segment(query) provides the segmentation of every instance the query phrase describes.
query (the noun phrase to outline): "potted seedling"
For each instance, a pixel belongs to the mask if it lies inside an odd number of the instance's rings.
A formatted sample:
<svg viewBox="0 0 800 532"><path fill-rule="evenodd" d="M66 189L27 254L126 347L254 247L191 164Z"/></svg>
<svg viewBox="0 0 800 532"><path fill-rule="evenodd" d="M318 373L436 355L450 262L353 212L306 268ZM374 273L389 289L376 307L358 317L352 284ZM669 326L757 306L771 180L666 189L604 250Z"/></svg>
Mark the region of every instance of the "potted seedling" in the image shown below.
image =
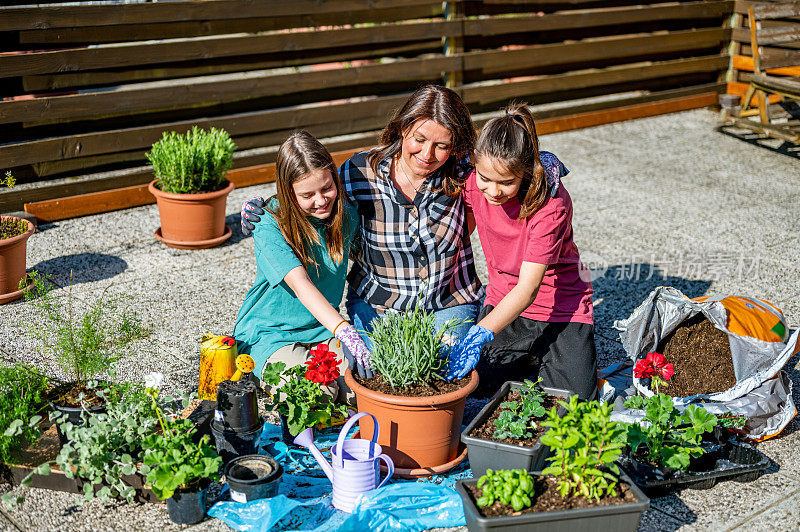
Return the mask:
<svg viewBox="0 0 800 532"><path fill-rule="evenodd" d="M344 378L356 395L358 410L374 415L381 430L377 441L396 464L395 474L406 476L428 475L449 470L466 456L465 452L460 453L458 447L466 397L477 387L478 377L475 371L459 381L447 382L442 377L447 363L442 340L459 323L451 321L437 331L434 325L434 315L418 307L405 313L387 313L375 323L370 335L373 346L371 361L376 376L365 380L348 370ZM360 438L372 439L373 423L360 423Z"/></svg>
<svg viewBox="0 0 800 532"><path fill-rule="evenodd" d="M25 447L34 444L41 434L41 421L47 407L47 391L49 387L49 379L34 368L20 363L12 363L8 365L0 366L0 437L0 462L7 464L14 463L17 454Z"/></svg>
<svg viewBox="0 0 800 532"><path fill-rule="evenodd" d="M211 482L220 479L219 471L222 465L222 459L218 455L207 434L199 438L195 437L196 426L189 419L168 419L156 400L158 393L154 388L147 388L162 431L148 435L142 442L143 456L142 474L146 474L147 484L159 500L166 500L170 519L177 524L194 524L203 520L206 510L206 490Z"/></svg>
<svg viewBox="0 0 800 532"><path fill-rule="evenodd" d="M330 387L340 375L338 367L339 362L326 344L320 344L310 351L312 356L305 364L286 369L286 364L282 362L267 364L262 379L274 389L273 408L281 417L284 442L289 443L306 428L332 426L345 418L347 414L346 405L334 403L332 389L323 390L323 387Z"/></svg>
<svg viewBox="0 0 800 532"><path fill-rule="evenodd" d="M548 459L550 465L541 472L535 472L531 479L524 470L508 471L488 470L480 480L460 480L457 488L464 502L466 520L469 530L549 530L592 531L599 530L636 531L643 512L649 507L649 499L614 465L624 445L625 424L610 421L611 405L595 402L581 402L573 394L568 402L560 401L565 410L560 415L557 408L551 408L542 424L550 429L541 438L542 442L552 448L554 455Z"/></svg>
<svg viewBox="0 0 800 532"><path fill-rule="evenodd" d="M540 379L535 382L528 380L521 382L506 382L492 399L478 414L462 433L461 439L467 446L469 461L474 476L481 476L488 468L505 469L541 470L545 465L545 460L549 455L551 449L538 440L546 428L540 424L545 419L547 410L555 406L558 398L566 398L571 395L570 391L540 387Z"/></svg>
<svg viewBox="0 0 800 532"><path fill-rule="evenodd" d="M153 167L155 178L147 187L157 200L161 225L156 231L156 237L168 246L181 249L201 249L219 245L230 237L231 229L225 225L226 199L235 186L225 178L227 172L232 166L232 157L236 146L226 131L214 128L205 131L195 126L183 135L176 132L165 132L146 155Z"/></svg>
<svg viewBox="0 0 800 532"><path fill-rule="evenodd" d="M48 394L54 411L51 419L57 423L62 444L69 439L72 431L85 422L85 413L99 413L105 409L104 384L95 380L99 376L113 377L113 367L118 360L127 354L126 349L134 340L144 338L149 333L142 326L136 314L128 308L123 307L120 299L108 295L109 286L94 302L83 301L73 296L72 282L65 298L55 298L46 280L33 271L29 276L34 287L26 293L26 299L30 301L39 309L45 323L32 331L42 344L45 350L54 356L65 378L51 378L55 385Z"/></svg>
<svg viewBox="0 0 800 532"><path fill-rule="evenodd" d="M1 215L0 220L0 305L21 298L26 287L24 283L26 268L26 255L27 239L35 232L35 227L30 221L11 216ZM10 172L6 172L5 176L0 179L0 186L12 188L16 182Z"/></svg>

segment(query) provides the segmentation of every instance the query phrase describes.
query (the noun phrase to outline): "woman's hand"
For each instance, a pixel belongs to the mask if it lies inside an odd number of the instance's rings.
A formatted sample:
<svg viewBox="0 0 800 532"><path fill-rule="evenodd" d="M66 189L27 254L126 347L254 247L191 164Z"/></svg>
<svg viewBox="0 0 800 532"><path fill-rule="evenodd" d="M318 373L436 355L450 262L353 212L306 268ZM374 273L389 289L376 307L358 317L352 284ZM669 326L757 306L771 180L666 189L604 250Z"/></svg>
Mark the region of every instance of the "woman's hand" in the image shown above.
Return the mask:
<svg viewBox="0 0 800 532"><path fill-rule="evenodd" d="M479 325L473 325L465 336L454 346L450 349L447 372L445 375L445 380L456 380L465 377L477 364L479 360L481 348L495 337L493 332Z"/></svg>
<svg viewBox="0 0 800 532"><path fill-rule="evenodd" d="M362 378L370 378L374 376L372 369L370 354L366 346L353 325L348 323L346 326L339 327L335 333L335 337L344 344L352 355L353 370L358 372L358 375Z"/></svg>

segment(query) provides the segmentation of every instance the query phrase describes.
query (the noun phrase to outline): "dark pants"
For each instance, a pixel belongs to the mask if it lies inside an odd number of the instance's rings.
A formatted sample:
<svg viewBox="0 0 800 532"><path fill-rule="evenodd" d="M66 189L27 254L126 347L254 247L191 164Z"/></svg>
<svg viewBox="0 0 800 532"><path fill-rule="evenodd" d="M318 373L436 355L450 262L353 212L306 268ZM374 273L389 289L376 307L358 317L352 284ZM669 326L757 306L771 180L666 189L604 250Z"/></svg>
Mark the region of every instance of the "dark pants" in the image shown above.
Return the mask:
<svg viewBox="0 0 800 532"><path fill-rule="evenodd" d="M480 379L480 384L474 395L481 397L491 397L505 381L513 380L536 379L537 375L542 378L541 386L568 390L578 394L581 399L592 400L598 399L596 354L593 325L574 322L543 322L522 317L518 317L491 341L483 346L477 369ZM480 312L478 321L488 314L494 307L487 305Z"/></svg>

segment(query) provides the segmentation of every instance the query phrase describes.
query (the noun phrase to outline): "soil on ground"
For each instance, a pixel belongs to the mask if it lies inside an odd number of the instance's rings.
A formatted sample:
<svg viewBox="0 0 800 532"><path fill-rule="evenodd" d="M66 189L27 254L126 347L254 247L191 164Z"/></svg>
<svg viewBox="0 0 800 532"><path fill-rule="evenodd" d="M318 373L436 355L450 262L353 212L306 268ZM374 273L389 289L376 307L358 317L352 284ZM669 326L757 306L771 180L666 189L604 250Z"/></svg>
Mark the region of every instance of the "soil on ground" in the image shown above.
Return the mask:
<svg viewBox="0 0 800 532"><path fill-rule="evenodd" d="M516 512L512 507L504 505L499 501L488 507L478 507L479 512L485 517L516 516L531 513L576 509L636 502L636 498L626 484L617 484L617 496L606 496L598 500L586 498L582 496L570 496L563 498L558 490L558 480L553 476L536 477L535 484L535 494L532 498L533 506ZM482 490L476 486L465 486L473 498L473 502L482 496Z"/></svg>
<svg viewBox="0 0 800 532"><path fill-rule="evenodd" d="M371 390L380 392L385 394L406 397L426 397L445 394L456 391L467 385L471 379L470 375L458 380L450 381L439 380L423 385L413 385L406 388L393 388L383 376L378 374L371 378L365 379L357 375L353 375L354 379L363 386Z"/></svg>
<svg viewBox="0 0 800 532"><path fill-rule="evenodd" d="M697 394L710 394L724 391L734 386L736 382L729 343L728 335L714 326L701 312L686 320L658 344L657 351L663 354L667 362L674 364L674 374L667 389L662 391L673 397L684 397Z"/></svg>
<svg viewBox="0 0 800 532"><path fill-rule="evenodd" d="M80 397L83 392L83 404L90 407L105 405L105 400L98 396L94 389L88 387L86 383L79 383L71 382L58 385L48 392L48 397L51 402L60 406L69 407L82 407Z"/></svg>
<svg viewBox="0 0 800 532"><path fill-rule="evenodd" d="M538 423L536 429L531 430L532 437L520 439L511 437L511 438L498 439L493 436L496 429L495 421L505 409L501 408L502 401L498 406L491 414L481 425L477 426L470 432L469 436L499 442L515 445L522 447L533 447L538 441L542 434L546 431L546 427L542 427L539 423L547 416L533 419ZM557 401L561 399L548 395L544 397L543 407L549 411L553 406L557 406ZM521 400L521 395L517 390L513 390L507 394L503 401L517 401Z"/></svg>

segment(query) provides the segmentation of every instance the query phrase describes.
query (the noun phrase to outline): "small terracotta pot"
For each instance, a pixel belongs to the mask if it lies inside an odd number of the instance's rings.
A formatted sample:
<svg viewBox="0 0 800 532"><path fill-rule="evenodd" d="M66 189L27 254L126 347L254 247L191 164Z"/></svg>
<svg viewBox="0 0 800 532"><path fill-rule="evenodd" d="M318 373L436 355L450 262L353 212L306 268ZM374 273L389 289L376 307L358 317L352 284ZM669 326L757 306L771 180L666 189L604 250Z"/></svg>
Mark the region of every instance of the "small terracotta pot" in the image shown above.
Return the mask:
<svg viewBox="0 0 800 532"><path fill-rule="evenodd" d="M468 384L456 391L441 395L425 397L405 397L386 394L368 389L354 380L351 370L347 368L344 379L356 395L358 411L374 415L380 428L377 442L390 457L397 468L412 469L431 468L456 460L466 398L478 386L478 373L473 370ZM370 420L360 424L360 438L371 440L374 424Z"/></svg>
<svg viewBox="0 0 800 532"><path fill-rule="evenodd" d="M230 231L225 225L226 200L228 195L235 189L234 184L230 180L225 188L213 192L193 194L184 194L166 193L157 188L158 179L149 184L148 190L156 199L158 205L161 224L160 230L156 231L157 237L168 246L183 249L197 249L219 245L230 236Z"/></svg>
<svg viewBox="0 0 800 532"><path fill-rule="evenodd" d="M30 221L24 220L27 224L27 229L24 233L11 238L0 240L0 304L19 299L25 291L18 288L19 282L26 274L26 257L27 239L35 232L35 227ZM16 217L2 216L3 219L11 218L15 220L22 220Z"/></svg>

